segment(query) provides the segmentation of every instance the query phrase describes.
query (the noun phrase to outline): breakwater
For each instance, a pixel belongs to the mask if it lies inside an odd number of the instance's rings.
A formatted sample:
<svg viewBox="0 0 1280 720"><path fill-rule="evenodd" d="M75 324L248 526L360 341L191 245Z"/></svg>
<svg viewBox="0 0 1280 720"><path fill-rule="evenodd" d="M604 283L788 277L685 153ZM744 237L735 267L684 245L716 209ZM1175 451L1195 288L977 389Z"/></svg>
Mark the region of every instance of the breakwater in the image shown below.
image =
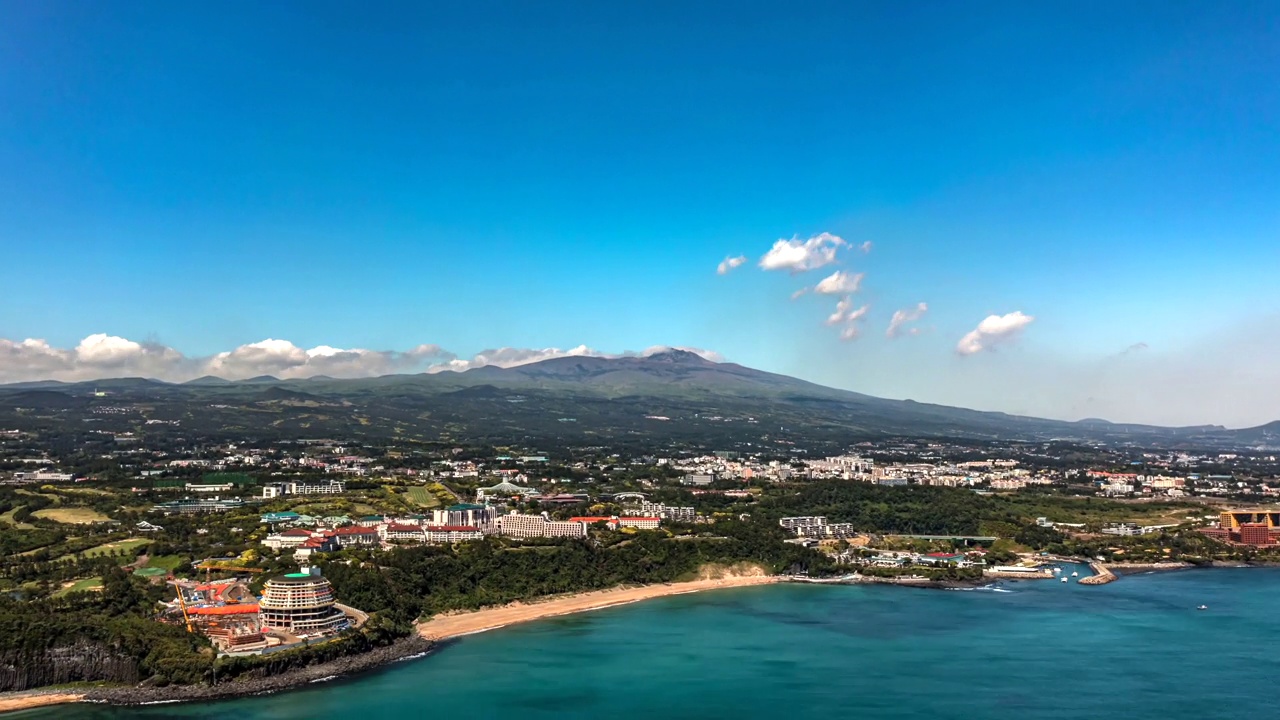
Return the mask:
<svg viewBox="0 0 1280 720"><path fill-rule="evenodd" d="M1108 567L1098 562L1090 562L1089 565L1095 575L1079 579L1079 584L1086 585L1100 585L1109 583L1115 581L1117 577Z"/></svg>
<svg viewBox="0 0 1280 720"><path fill-rule="evenodd" d="M1180 561L1164 561L1145 563L1141 562L1125 563L1108 563L1107 567L1122 574L1126 573L1142 571L1168 571L1185 569L1197 567L1191 563Z"/></svg>

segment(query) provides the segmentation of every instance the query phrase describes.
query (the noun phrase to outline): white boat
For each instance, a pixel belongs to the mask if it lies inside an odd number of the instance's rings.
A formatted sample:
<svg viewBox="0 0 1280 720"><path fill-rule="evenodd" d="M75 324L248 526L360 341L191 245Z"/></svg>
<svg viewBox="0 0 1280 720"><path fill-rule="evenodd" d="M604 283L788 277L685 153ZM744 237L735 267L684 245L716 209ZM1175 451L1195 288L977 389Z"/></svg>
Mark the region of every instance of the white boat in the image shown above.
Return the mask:
<svg viewBox="0 0 1280 720"><path fill-rule="evenodd" d="M1207 610L1209 606L1201 604L1196 608L1199 610Z"/></svg>
<svg viewBox="0 0 1280 720"><path fill-rule="evenodd" d="M1069 581L1069 579L1065 577L1064 577L1059 580L1063 583L1068 583Z"/></svg>
<svg viewBox="0 0 1280 720"><path fill-rule="evenodd" d="M1053 571L1055 574L1059 574L1063 572L1062 568L1058 566L1053 567Z"/></svg>
<svg viewBox="0 0 1280 720"><path fill-rule="evenodd" d="M1079 574L1078 571L1074 571L1071 573L1071 577L1078 577Z"/></svg>

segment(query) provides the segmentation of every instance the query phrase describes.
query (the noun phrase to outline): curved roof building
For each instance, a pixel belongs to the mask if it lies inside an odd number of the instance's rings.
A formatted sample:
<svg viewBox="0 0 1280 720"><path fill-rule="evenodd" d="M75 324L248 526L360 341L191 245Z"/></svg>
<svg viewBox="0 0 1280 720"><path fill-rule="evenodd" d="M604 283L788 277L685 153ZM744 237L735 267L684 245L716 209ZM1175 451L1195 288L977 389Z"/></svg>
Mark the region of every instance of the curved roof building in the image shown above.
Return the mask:
<svg viewBox="0 0 1280 720"><path fill-rule="evenodd" d="M259 606L264 626L274 629L285 630L298 634L334 632L345 628L348 622L346 615L334 605L336 601L330 582L317 574L303 573L291 573L266 580Z"/></svg>

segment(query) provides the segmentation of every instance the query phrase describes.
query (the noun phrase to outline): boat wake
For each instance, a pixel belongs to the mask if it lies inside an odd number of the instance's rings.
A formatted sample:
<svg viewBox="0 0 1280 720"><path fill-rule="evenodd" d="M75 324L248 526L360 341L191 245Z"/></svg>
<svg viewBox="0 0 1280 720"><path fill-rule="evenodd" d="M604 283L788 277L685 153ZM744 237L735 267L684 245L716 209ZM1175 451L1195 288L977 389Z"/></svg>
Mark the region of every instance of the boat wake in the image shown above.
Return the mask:
<svg viewBox="0 0 1280 720"><path fill-rule="evenodd" d="M1015 591L991 585L984 586L963 588L948 588L949 590L958 591L963 591L967 592L972 591L977 591L1001 593L1014 593Z"/></svg>
<svg viewBox="0 0 1280 720"><path fill-rule="evenodd" d="M312 684L326 682L336 679L340 676L338 675L330 675L323 677L319 678L309 681L309 684Z"/></svg>

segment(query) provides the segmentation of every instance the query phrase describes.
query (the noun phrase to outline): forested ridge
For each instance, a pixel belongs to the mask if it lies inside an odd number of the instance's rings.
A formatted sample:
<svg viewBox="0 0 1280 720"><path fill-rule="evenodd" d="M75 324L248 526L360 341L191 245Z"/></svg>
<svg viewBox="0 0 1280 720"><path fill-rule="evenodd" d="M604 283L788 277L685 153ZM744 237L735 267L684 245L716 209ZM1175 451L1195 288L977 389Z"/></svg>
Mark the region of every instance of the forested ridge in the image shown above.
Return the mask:
<svg viewBox="0 0 1280 720"><path fill-rule="evenodd" d="M774 573L789 570L820 573L831 566L829 558L815 551L783 542L787 535L778 527L738 521L717 522L714 537L691 536L672 538L657 530L621 536L609 545L567 540L513 546L496 538L461 545L456 549L428 546L396 549L359 562L330 561L322 567L343 599L356 607L381 611L400 620L412 615L476 608L555 594L601 589L623 584L652 584L691 579L704 564L752 563Z"/></svg>

